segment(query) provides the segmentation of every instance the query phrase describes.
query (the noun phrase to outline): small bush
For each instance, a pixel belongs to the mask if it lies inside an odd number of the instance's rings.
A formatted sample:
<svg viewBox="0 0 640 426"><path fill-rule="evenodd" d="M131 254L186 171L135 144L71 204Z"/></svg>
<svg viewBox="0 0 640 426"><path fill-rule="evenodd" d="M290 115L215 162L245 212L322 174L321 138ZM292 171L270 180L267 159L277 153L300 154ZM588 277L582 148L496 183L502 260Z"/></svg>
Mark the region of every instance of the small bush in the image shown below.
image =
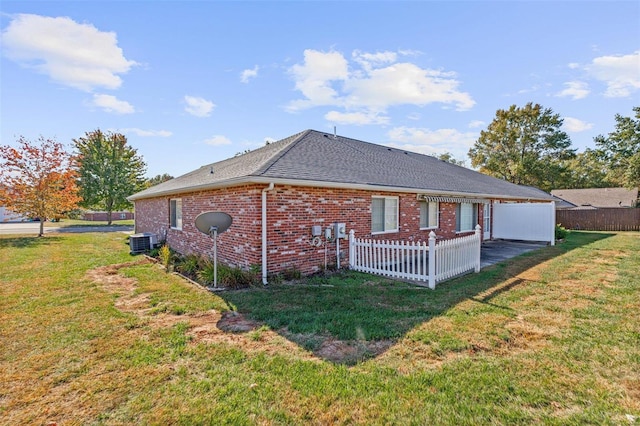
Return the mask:
<svg viewBox="0 0 640 426"><path fill-rule="evenodd" d="M301 271L294 267L290 267L282 271L282 278L287 281L296 280L302 279L302 275Z"/></svg>
<svg viewBox="0 0 640 426"><path fill-rule="evenodd" d="M201 261L200 257L194 254L189 254L176 260L175 265L175 270L183 274L191 277L196 276L200 266Z"/></svg>
<svg viewBox="0 0 640 426"><path fill-rule="evenodd" d="M562 227L560 223L555 226L555 239L557 240L561 240L565 239L569 232L566 228Z"/></svg>
<svg viewBox="0 0 640 426"><path fill-rule="evenodd" d="M225 287L235 289L246 288L257 284L257 278L254 272L244 270L238 267L231 267L224 265L219 266L218 274L219 282Z"/></svg>
<svg viewBox="0 0 640 426"><path fill-rule="evenodd" d="M172 254L170 249L168 245L165 244L160 248L158 252L158 256L162 264L165 268L165 271L168 272L170 267L172 258Z"/></svg>
<svg viewBox="0 0 640 426"><path fill-rule="evenodd" d="M196 274L197 278L205 285L210 285L214 283L215 271L214 262L208 259L203 259L200 263L200 268Z"/></svg>

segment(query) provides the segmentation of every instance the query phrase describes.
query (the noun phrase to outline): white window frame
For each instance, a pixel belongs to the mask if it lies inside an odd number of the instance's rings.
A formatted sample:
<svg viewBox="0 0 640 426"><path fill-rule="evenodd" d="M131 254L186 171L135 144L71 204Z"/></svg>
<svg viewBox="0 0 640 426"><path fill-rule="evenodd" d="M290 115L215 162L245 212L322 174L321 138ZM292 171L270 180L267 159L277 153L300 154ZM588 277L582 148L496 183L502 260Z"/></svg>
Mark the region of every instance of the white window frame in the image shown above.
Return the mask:
<svg viewBox="0 0 640 426"><path fill-rule="evenodd" d="M439 227L439 202L435 201L420 201L420 212L419 225L421 230L435 229ZM423 217L426 217L426 222L423 222Z"/></svg>
<svg viewBox="0 0 640 426"><path fill-rule="evenodd" d="M171 229L182 230L183 223L182 220L182 198L171 198L169 205L169 220Z"/></svg>
<svg viewBox="0 0 640 426"><path fill-rule="evenodd" d="M395 196L372 196L371 213L371 218L372 222L371 225L372 235L375 235L399 232L399 197ZM374 231L374 205L373 200L383 200L383 222L382 220L383 230ZM391 221L393 214L395 217L395 224L391 223ZM395 209L393 205L393 204L395 204Z"/></svg>
<svg viewBox="0 0 640 426"><path fill-rule="evenodd" d="M456 206L456 233L463 233L470 232L474 231L478 220L478 203L458 203ZM463 206L470 206L471 210L470 225L469 229L464 228L463 225L468 225L462 223L463 217ZM468 220L468 213L465 218Z"/></svg>

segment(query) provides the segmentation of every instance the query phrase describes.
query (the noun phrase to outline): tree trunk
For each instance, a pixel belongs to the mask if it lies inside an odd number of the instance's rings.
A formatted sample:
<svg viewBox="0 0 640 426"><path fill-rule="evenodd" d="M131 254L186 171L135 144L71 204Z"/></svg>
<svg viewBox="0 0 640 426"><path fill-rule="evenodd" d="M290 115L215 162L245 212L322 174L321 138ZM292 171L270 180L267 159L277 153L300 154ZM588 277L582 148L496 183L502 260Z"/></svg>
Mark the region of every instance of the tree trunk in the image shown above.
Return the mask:
<svg viewBox="0 0 640 426"><path fill-rule="evenodd" d="M38 237L42 237L44 234L44 220L43 218L39 218L40 224Z"/></svg>
<svg viewBox="0 0 640 426"><path fill-rule="evenodd" d="M107 212L107 220L108 222L107 224L109 227L112 223L112 212L113 211L109 210Z"/></svg>

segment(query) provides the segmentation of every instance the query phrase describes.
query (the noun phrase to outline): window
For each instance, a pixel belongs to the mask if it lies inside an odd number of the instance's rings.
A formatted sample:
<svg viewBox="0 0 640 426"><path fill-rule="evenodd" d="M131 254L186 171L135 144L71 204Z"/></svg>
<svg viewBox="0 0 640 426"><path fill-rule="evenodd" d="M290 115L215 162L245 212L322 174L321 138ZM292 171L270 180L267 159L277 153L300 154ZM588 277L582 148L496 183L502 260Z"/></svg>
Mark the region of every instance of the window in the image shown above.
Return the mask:
<svg viewBox="0 0 640 426"><path fill-rule="evenodd" d="M466 232L473 231L477 223L478 215L478 205L469 203L461 203L456 205L456 232Z"/></svg>
<svg viewBox="0 0 640 426"><path fill-rule="evenodd" d="M182 229L182 199L170 199L170 227L174 229Z"/></svg>
<svg viewBox="0 0 640 426"><path fill-rule="evenodd" d="M438 211L439 209L438 202L433 201L429 202L425 201L420 201L420 228L422 229L437 228L439 223L438 218Z"/></svg>
<svg viewBox="0 0 640 426"><path fill-rule="evenodd" d="M379 233L398 232L398 197L372 197L372 233Z"/></svg>

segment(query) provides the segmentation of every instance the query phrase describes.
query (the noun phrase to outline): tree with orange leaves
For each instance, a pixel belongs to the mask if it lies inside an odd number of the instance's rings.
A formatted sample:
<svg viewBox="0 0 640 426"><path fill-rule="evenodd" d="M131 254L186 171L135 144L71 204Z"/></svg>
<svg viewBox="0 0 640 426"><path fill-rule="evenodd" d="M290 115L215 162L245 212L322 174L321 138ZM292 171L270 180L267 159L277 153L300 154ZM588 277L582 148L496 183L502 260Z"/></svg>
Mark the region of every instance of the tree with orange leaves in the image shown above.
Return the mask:
<svg viewBox="0 0 640 426"><path fill-rule="evenodd" d="M67 212L75 208L80 200L76 183L77 175L74 169L74 158L64 150L64 145L54 140L45 138L41 136L37 143L33 143L23 137L18 138L18 148L6 145L0 146L0 203L15 213L32 218L39 218L40 224L39 237L44 234L44 221L48 218L58 218Z"/></svg>

